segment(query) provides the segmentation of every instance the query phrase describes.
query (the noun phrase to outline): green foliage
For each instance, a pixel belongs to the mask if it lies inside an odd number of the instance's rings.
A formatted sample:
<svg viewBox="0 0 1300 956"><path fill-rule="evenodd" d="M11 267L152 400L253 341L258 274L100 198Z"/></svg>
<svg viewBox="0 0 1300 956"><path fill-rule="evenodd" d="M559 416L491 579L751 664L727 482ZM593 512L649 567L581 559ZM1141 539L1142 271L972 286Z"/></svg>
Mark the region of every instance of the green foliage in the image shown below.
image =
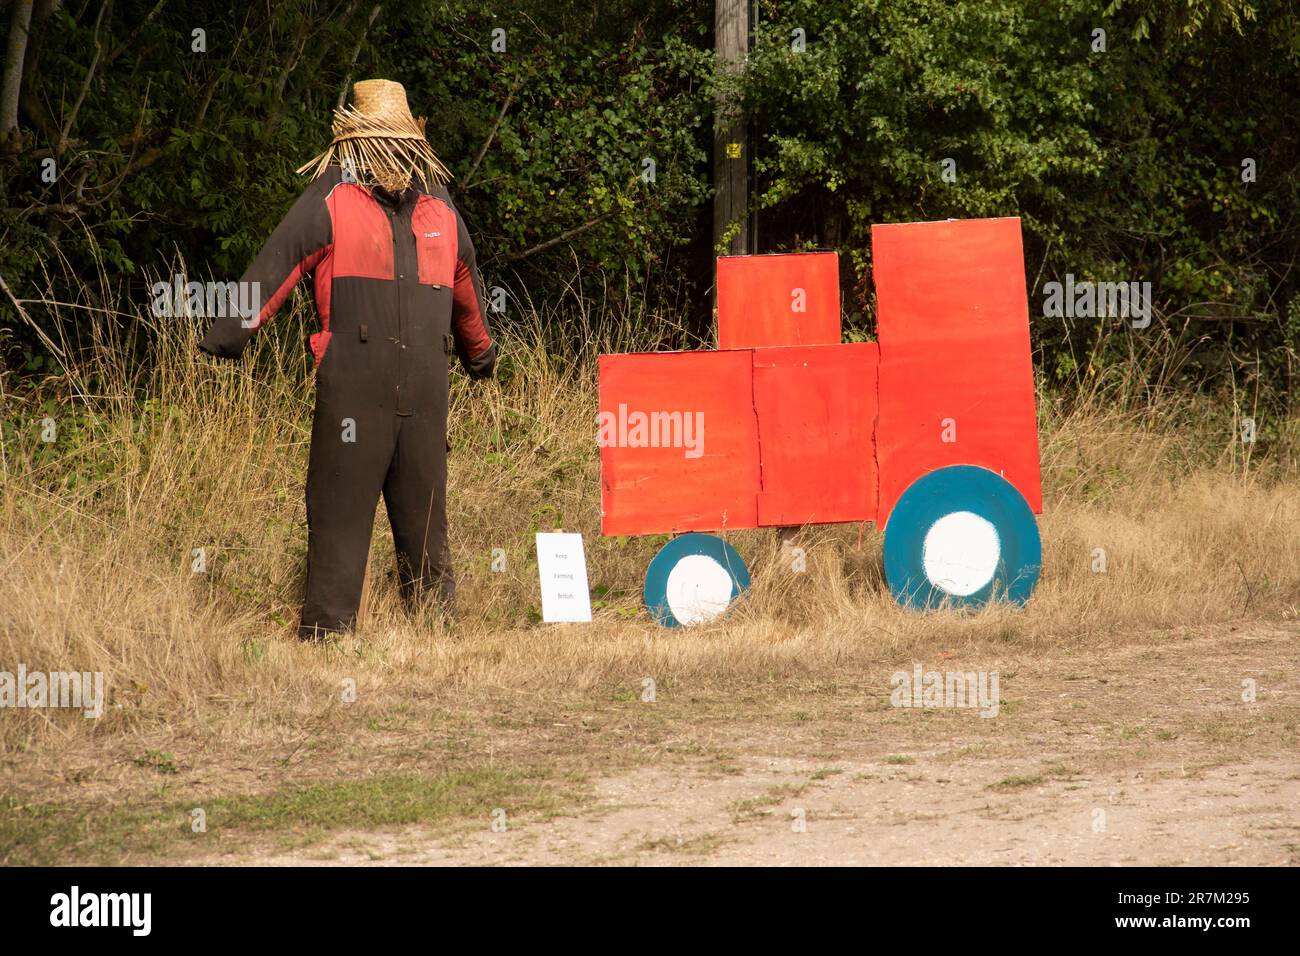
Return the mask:
<svg viewBox="0 0 1300 956"><path fill-rule="evenodd" d="M295 170L328 142L332 109L351 80L383 75L402 81L435 149L455 174L452 191L471 229L488 282L508 289L512 302L603 301L604 322L632 325L653 314L682 313L677 328L700 333L711 325L710 158L715 96L741 103L751 123L760 250L835 248L843 255L848 340L874 334L869 233L871 223L976 216L1022 216L1036 340L1047 381L1086 383L1139 356L1154 375L1261 392L1265 401L1292 404L1300 248L1300 89L1300 14L1278 0L762 0L749 60L739 76L714 71L711 6L683 1L595 5L563 0L403 2L372 4L300 0L244 8L202 0L181 5L115 0L97 26L98 4L69 4L33 28L21 115L22 138L0 157L0 272L20 297L80 301L75 286L99 287L126 314L148 303L146 283L182 256L197 277L237 278L305 183ZM1041 285L1068 273L1079 279L1151 281L1158 319L1145 339L1123 325L1042 318ZM32 378L59 371L36 334L0 295L0 346L9 367ZM74 336L86 327L29 302L36 324ZM206 29L207 53L192 51L194 29ZM58 181L42 181L42 162L54 157ZM1255 160L1257 182L1241 181L1246 158ZM955 163L955 182L941 175L945 158ZM791 48L796 28L806 36L806 50ZM577 323L569 334L609 334ZM494 30L504 30L505 50L493 49Z"/></svg>
<svg viewBox="0 0 1300 956"><path fill-rule="evenodd" d="M710 59L682 38L679 29L696 24L685 4L663 4L631 19L596 14L576 4L512 5L498 15L481 14L481 5L464 3L432 13L422 5L407 11L399 32L411 41L375 53L392 61L382 72L405 80L413 102L429 104L431 142L456 173L456 198L479 237L480 260L487 273L535 296L557 289L547 278L577 262L584 272L614 276L621 292L647 292L646 282L689 237L708 190L705 149L709 110L704 91ZM539 252L529 251L563 233L575 233L564 244ZM492 50L492 29L505 29L505 52ZM645 159L655 162L654 182L642 180ZM446 43L449 16L459 23L453 43ZM474 159L488 142L481 164Z"/></svg>
<svg viewBox="0 0 1300 956"><path fill-rule="evenodd" d="M630 17L574 3L386 3L372 24L372 5L295 0L248 8L205 0L156 8L154 0L117 0L96 31L95 6L66 8L32 31L35 65L25 87L32 104L50 104L23 116L23 150L0 158L0 274L30 296L45 288L42 264L65 258L82 281L97 285L96 259L103 259L130 305L147 305L146 273L169 271L178 254L199 277L237 278L307 181L294 170L328 144L332 111L348 82L374 75L404 83L414 113L428 117L428 139L456 176L452 186L490 280L537 301L564 292L595 295L597 284L617 301L642 301L679 285L685 266L674 254L693 234L708 191L709 58L701 10L680 0L649 5ZM83 83L87 94L62 150L56 119L69 112ZM54 148L58 181L43 183L41 162ZM592 288L564 284L577 264ZM192 51L194 29L206 30L206 53ZM490 49L495 28L505 29L505 52ZM653 184L640 178L646 157L656 162ZM29 330L10 346L36 348ZM56 320L36 307L37 320L51 327ZM97 42L103 53L89 74Z"/></svg>
<svg viewBox="0 0 1300 956"><path fill-rule="evenodd" d="M755 131L760 233L768 246L837 248L849 262L851 325L869 328L875 311L870 292L869 230L872 223L962 217L1020 215L1025 225L1030 290L1069 271L1079 279L1152 281L1164 368L1178 349L1182 376L1202 383L1229 363L1240 377L1287 393L1296 344L1280 317L1300 289L1294 263L1300 254L1297 115L1300 96L1292 79L1300 55L1300 19L1288 4L1223 0L1099 4L1085 0L1043 4L1032 0L798 0L762 4L761 25L742 90ZM1054 380L1082 380L1131 357L1136 347L1122 328L1041 318L1041 298L1031 293L1031 311L1045 369ZM1257 161L1258 182L1242 182L1242 159ZM956 161L955 182L940 176L945 158ZM796 28L806 35L806 49L793 49ZM1095 29L1106 30L1106 51L1097 48Z"/></svg>

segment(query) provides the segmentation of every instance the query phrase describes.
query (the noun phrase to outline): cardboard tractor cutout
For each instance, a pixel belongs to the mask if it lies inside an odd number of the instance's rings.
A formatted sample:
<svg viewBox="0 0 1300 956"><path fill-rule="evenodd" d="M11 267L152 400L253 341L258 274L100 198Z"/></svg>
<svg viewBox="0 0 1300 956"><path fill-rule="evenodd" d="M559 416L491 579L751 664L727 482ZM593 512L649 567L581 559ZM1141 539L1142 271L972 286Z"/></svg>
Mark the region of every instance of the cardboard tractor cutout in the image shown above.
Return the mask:
<svg viewBox="0 0 1300 956"><path fill-rule="evenodd" d="M747 568L735 549L710 531L874 520L884 531L884 571L893 596L906 607L979 606L993 599L1023 604L1035 588L1042 560L1035 514L1042 511L1037 425L1020 220L1008 218L881 225L871 229L879 341L841 344L837 256L831 253L720 257L717 277L719 350L605 355L598 361L603 535L674 533L647 571L644 600L656 620L668 626L705 622L721 614L749 584Z"/></svg>

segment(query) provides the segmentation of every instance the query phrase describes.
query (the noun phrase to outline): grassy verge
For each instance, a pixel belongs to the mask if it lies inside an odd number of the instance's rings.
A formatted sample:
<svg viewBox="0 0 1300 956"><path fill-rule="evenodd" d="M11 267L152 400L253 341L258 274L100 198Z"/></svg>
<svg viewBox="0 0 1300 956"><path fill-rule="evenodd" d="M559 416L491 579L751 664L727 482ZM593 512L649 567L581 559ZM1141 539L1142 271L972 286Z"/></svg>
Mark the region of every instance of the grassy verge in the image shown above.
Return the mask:
<svg viewBox="0 0 1300 956"><path fill-rule="evenodd" d="M1293 621L1300 613L1300 490L1295 422L1269 422L1257 447L1243 448L1233 401L1169 395L1141 404L1104 392L1039 398L1046 510L1041 522L1047 566L1039 590L1024 611L915 615L897 609L883 587L878 533L855 525L805 529L794 542L806 552L806 569L796 573L772 531L729 535L751 564L755 585L744 603L720 622L674 634L655 627L639 606L639 582L661 538L601 538L594 433L596 390L591 354L639 344L588 339L587 353L558 360L549 315L514 325L500 382L452 385L450 511L462 617L451 627L401 609L392 577L392 545L381 508L373 540L366 612L356 634L316 647L293 638L303 581L305 526L302 497L312 396L309 369L296 347L298 308L241 363L219 364L197 354L193 326L162 326L147 347L117 340L106 323L68 373L29 393L7 395L0 427L0 669L103 671L110 702L103 719L27 710L0 711L0 859L34 861L180 852L191 845L189 810L209 808L209 835L325 832L344 818L369 826L479 818L507 796L541 812L558 807L583 774L712 746L701 729L754 719L788 730L887 707L888 674L898 664L982 656L1005 663L1047 654L1068 680L1136 642L1177 651L1183 631ZM596 616L592 626L540 626L533 532L558 526L585 533ZM997 732L1023 715L1023 699L1011 694ZM919 714L913 724L943 734L946 721ZM641 703L645 678L653 678L660 704ZM57 438L43 441L44 419L55 422ZM492 571L496 550L506 553L505 570Z"/></svg>
<svg viewBox="0 0 1300 956"><path fill-rule="evenodd" d="M182 802L159 802L155 805L23 803L12 797L0 799L0 865L53 865L70 863L121 864L143 860L181 862L192 856L212 856L260 845L277 849L306 847L343 828L371 830L419 825L438 835L475 822L486 829L496 813L504 822L513 816L540 818L559 811L572 797L574 781L549 781L543 772L481 768L428 776L402 775L295 787L266 794L217 797L200 806Z"/></svg>

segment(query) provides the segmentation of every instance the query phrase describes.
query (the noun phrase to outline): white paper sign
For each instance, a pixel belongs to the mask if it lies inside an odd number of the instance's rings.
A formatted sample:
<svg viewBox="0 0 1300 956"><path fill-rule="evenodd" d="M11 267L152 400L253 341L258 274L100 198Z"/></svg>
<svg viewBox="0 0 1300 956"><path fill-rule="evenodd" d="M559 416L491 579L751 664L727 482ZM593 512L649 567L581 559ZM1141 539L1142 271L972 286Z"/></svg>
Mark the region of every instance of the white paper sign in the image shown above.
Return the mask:
<svg viewBox="0 0 1300 956"><path fill-rule="evenodd" d="M591 610L584 548L581 533L537 533L536 540L542 603L542 617L545 622L591 622Z"/></svg>

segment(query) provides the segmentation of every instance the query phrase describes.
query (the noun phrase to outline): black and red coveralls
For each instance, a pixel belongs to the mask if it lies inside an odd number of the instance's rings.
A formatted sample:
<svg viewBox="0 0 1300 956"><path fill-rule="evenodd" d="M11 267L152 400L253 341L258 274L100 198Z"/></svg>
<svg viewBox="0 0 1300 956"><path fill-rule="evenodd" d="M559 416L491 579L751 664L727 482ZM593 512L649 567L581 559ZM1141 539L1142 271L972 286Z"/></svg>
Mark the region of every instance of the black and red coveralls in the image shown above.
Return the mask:
<svg viewBox="0 0 1300 956"><path fill-rule="evenodd" d="M351 627L358 612L377 499L382 490L393 533L402 593L409 598L432 590L449 608L455 595L447 541L446 485L447 475L448 357L452 346L472 379L491 376L496 360L472 243L445 187L408 187L401 195L344 181L340 169L332 166L305 190L241 279L259 285L262 305L256 318L219 317L201 342L202 350L220 357L238 357L256 329L271 319L300 280L310 275L322 329L309 337L316 362L316 399L306 491L308 534L307 583L299 633L304 636Z"/></svg>

